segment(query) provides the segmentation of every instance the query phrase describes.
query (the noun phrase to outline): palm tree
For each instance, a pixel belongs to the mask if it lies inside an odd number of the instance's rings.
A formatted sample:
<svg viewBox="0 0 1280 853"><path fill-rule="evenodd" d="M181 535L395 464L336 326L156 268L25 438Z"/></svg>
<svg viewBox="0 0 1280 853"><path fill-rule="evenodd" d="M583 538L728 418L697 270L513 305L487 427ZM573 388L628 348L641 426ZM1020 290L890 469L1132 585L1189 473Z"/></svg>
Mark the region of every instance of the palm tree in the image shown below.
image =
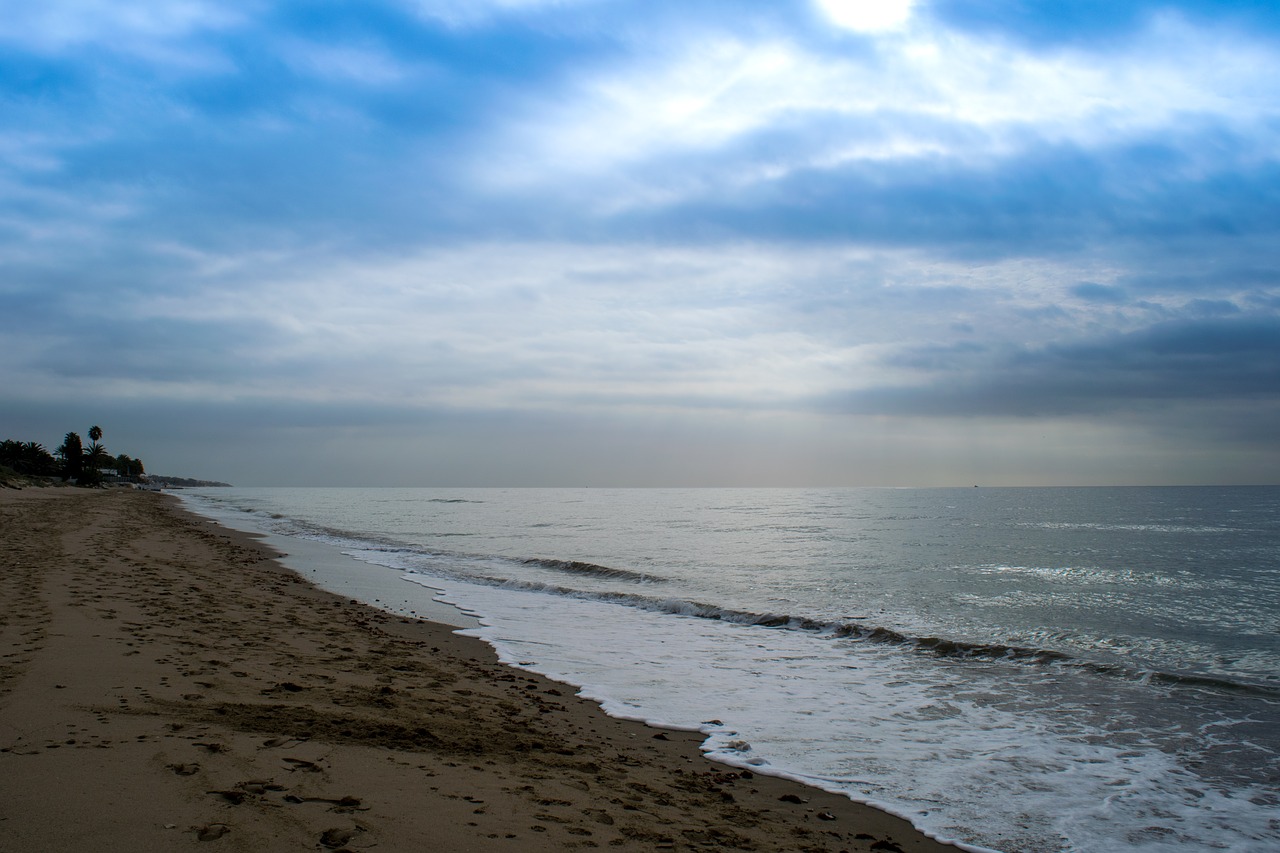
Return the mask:
<svg viewBox="0 0 1280 853"><path fill-rule="evenodd" d="M23 457L22 450L22 443L14 440L5 440L0 443L0 463L17 470L20 463Z"/></svg>
<svg viewBox="0 0 1280 853"><path fill-rule="evenodd" d="M40 443L32 441L22 445L21 450L22 458L28 473L38 475L50 475L56 473L57 466L53 457Z"/></svg>
<svg viewBox="0 0 1280 853"><path fill-rule="evenodd" d="M99 441L103 434L101 427L95 424L88 429L88 435L92 443L84 452L84 464L81 477L81 485L96 485L101 483L102 477L101 472L102 468L111 466L113 461Z"/></svg>
<svg viewBox="0 0 1280 853"><path fill-rule="evenodd" d="M64 438L64 442L56 451L63 461L64 479L79 479L83 469L83 449L81 437L76 432L68 432Z"/></svg>
<svg viewBox="0 0 1280 853"><path fill-rule="evenodd" d="M0 464L8 467L19 473L38 476L49 476L58 473L58 466L53 456L39 442L24 442L13 440L0 441Z"/></svg>
<svg viewBox="0 0 1280 853"><path fill-rule="evenodd" d="M104 446L94 442L90 446L85 453L87 463L91 464L96 469L110 467L114 461L107 452Z"/></svg>
<svg viewBox="0 0 1280 853"><path fill-rule="evenodd" d="M106 451L104 447L95 441L84 452L83 468L80 479L80 485L95 485L101 482L102 478L101 469L112 467L114 460Z"/></svg>

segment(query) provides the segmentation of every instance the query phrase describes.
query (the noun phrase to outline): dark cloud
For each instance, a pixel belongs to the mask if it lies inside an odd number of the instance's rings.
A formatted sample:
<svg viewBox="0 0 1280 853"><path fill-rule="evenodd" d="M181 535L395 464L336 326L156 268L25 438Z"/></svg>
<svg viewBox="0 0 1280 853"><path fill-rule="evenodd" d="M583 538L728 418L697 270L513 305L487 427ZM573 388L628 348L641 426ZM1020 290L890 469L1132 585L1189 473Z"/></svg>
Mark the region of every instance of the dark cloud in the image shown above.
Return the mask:
<svg viewBox="0 0 1280 853"><path fill-rule="evenodd" d="M848 413L962 417L1005 416L1027 417L1115 413L1140 409L1161 403L1194 401L1203 402L1252 400L1272 405L1280 388L1280 317L1242 319L1190 319L1165 323L1133 332L1035 348L979 345L910 348L892 359L893 365L928 371L933 375L922 385L887 386L852 392L825 400L823 406Z"/></svg>
<svg viewBox="0 0 1280 853"><path fill-rule="evenodd" d="M1121 280L1122 287L1138 296L1169 295L1185 296L1234 290L1249 293L1248 299L1263 307L1275 307L1275 298L1272 294L1280 285L1280 252L1274 251L1275 243L1268 241L1239 240L1239 251L1217 252L1205 241L1195 241L1193 246L1163 244L1153 247L1152 254L1162 256L1164 261L1125 274ZM1227 245L1238 242L1232 239Z"/></svg>
<svg viewBox="0 0 1280 853"><path fill-rule="evenodd" d="M95 323L81 319L76 328L66 329L64 337L50 341L47 347L27 359L25 365L54 377L84 382L116 379L137 382L187 383L205 381L232 384L239 377L253 374L253 352L263 341L272 338L267 324L242 320L234 323L166 319L162 322L100 320ZM267 365L257 362L259 370Z"/></svg>
<svg viewBox="0 0 1280 853"><path fill-rule="evenodd" d="M855 163L827 168L802 168L776 179L747 183L730 179L730 170L750 162L750 154L737 157L720 152L720 165L665 163L662 170L703 175L707 186L695 196L666 207L623 214L620 230L657 234L665 238L828 240L850 240L999 257L1011 254L1081 252L1123 241L1160 245L1182 240L1203 247L1208 243L1264 238L1279 246L1280 164L1269 162L1242 165L1243 152L1225 154L1207 171L1189 169L1186 152L1152 143L1085 150L1077 146L1045 144L996 161L925 157L888 163ZM1275 263L1276 252L1259 246L1265 253L1256 260ZM653 182L664 183L660 172Z"/></svg>
<svg viewBox="0 0 1280 853"><path fill-rule="evenodd" d="M1104 304L1122 304L1129 301L1129 298L1122 288L1090 282L1082 282L1070 288L1071 295L1086 301Z"/></svg>

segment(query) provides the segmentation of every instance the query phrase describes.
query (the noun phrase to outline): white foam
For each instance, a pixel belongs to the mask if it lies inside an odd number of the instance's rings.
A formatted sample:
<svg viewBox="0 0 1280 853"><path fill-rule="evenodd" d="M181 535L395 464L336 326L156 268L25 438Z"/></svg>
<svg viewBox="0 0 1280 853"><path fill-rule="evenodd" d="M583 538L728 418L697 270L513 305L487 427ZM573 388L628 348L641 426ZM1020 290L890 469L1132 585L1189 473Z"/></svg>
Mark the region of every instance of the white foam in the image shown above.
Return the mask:
<svg viewBox="0 0 1280 853"><path fill-rule="evenodd" d="M444 589L444 599L481 614L482 626L463 632L491 642L505 661L581 687L581 693L615 716L708 733L704 748L713 758L836 791L902 816L936 838L1009 851L1151 851L1201 849L1260 851L1263 838L1280 839L1266 811L1248 803L1247 792L1222 795L1160 750L1107 746L1101 732L1073 723L983 704L969 672L943 665L915 666L892 648L663 613L524 590L515 590L410 574L407 578Z"/></svg>

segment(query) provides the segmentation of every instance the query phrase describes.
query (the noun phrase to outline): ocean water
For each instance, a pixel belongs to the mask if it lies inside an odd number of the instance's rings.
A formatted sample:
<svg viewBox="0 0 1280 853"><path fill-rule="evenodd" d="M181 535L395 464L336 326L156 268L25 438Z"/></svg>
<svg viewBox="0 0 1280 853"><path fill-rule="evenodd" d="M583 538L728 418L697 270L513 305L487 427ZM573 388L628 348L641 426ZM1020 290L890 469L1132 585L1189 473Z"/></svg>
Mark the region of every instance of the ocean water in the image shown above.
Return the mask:
<svg viewBox="0 0 1280 853"><path fill-rule="evenodd" d="M214 489L181 492L190 508L240 527L321 541L375 567L393 568L481 621L471 633L493 644L505 661L576 685L612 714L705 732L712 757L837 791L904 816L929 834L970 847L1003 851L1280 851L1280 487L1188 488L750 489Z"/></svg>

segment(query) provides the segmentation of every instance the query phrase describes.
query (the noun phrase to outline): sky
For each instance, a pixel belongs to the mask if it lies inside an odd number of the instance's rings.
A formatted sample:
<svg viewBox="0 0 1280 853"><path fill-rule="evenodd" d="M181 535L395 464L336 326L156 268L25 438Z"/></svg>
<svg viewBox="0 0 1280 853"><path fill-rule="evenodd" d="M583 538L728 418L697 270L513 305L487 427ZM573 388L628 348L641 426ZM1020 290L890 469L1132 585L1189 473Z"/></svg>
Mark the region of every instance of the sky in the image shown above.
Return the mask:
<svg viewBox="0 0 1280 853"><path fill-rule="evenodd" d="M66 432L101 424L108 451L142 457L149 471L250 485L543 486L906 486L1280 483L1280 6L1269 1L797 0L722 3L717 0L0 0L0 436L57 446Z"/></svg>

